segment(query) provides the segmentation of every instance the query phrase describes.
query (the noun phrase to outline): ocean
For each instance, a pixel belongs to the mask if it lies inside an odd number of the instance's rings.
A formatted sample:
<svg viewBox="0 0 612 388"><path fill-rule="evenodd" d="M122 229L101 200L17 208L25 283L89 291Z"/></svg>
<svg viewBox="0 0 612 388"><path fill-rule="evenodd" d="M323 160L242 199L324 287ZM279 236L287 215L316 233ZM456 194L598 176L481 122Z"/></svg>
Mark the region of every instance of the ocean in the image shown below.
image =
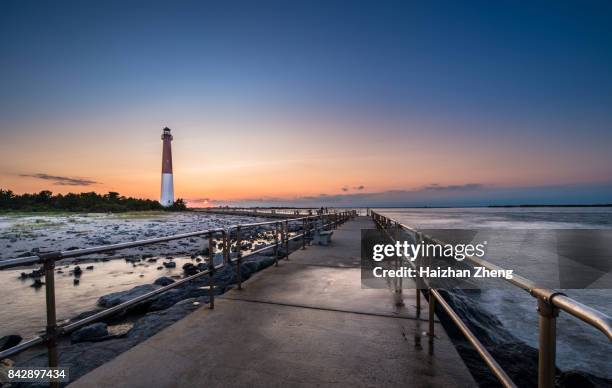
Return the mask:
<svg viewBox="0 0 612 388"><path fill-rule="evenodd" d="M374 209L378 212L415 229L462 229L481 230L530 229L612 229L612 207L557 208L551 207L538 207L536 208L429 208L425 209L397 208L388 208ZM561 312L557 322L557 366L563 370L581 370L601 377L612 378L612 345L604 334L566 313ZM538 318L535 299L522 290L496 289L492 288L483 290L470 296L471 300L479 309L497 317L506 329L519 339L531 346L537 348L538 340ZM561 289L564 293L578 301L612 316L612 289ZM526 278L546 277L546 273L520 273ZM544 270L535 265L534 270ZM491 326L490 331L497 330Z"/></svg>

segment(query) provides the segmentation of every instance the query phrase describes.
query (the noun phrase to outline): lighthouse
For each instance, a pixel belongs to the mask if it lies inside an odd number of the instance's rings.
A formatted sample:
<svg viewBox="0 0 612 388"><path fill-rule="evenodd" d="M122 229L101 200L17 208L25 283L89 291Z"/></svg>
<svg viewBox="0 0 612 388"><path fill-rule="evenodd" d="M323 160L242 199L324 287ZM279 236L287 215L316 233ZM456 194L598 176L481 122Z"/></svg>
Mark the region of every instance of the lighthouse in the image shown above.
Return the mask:
<svg viewBox="0 0 612 388"><path fill-rule="evenodd" d="M167 207L173 205L174 201L173 176L172 167L172 163L171 142L173 138L171 131L168 127L165 127L161 136L163 143L162 166L161 193L161 198L160 202L162 206Z"/></svg>

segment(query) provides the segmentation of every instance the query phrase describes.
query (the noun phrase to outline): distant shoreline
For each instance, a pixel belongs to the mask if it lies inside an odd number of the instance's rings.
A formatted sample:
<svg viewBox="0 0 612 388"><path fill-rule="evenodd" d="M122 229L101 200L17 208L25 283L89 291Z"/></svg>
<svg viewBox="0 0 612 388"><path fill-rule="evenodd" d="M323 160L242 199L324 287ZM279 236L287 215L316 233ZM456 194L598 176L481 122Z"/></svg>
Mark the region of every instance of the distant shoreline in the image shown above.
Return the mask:
<svg viewBox="0 0 612 388"><path fill-rule="evenodd" d="M523 204L519 205L490 205L486 207L493 208L521 208L544 207L570 207L568 208L575 207L612 207L612 204L561 204L557 205L551 204Z"/></svg>
<svg viewBox="0 0 612 388"><path fill-rule="evenodd" d="M608 204L529 204L507 205L478 205L468 206L464 205L450 206L392 206L326 206L330 209L445 209L468 208L478 209L479 208L539 208L543 207L564 208L580 208L593 207L597 208L604 207L612 207L612 203ZM237 210L242 209L259 209L282 210L289 210L294 209L299 210L320 209L316 206L312 207L296 206L297 207L278 206L213 206L211 207L191 207L188 209L225 209L229 210L233 209Z"/></svg>

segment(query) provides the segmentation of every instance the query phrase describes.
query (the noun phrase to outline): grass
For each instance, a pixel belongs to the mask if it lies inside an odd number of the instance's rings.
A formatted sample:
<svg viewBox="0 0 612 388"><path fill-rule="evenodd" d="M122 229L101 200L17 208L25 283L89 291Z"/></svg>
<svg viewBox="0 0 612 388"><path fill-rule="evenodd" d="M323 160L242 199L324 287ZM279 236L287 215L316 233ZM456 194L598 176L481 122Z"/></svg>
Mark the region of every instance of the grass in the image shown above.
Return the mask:
<svg viewBox="0 0 612 388"><path fill-rule="evenodd" d="M170 215L175 213L173 213L160 210L151 210L149 211L133 211L118 213L112 213L113 217L121 219L143 219Z"/></svg>

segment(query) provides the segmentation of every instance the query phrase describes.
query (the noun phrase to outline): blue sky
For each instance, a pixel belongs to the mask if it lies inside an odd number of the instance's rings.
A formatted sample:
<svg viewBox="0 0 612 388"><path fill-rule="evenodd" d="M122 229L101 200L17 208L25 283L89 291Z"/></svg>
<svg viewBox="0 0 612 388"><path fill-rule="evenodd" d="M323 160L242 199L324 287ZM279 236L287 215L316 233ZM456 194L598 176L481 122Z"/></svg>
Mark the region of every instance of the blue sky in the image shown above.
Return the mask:
<svg viewBox="0 0 612 388"><path fill-rule="evenodd" d="M236 157L230 150L214 150L215 160L202 160L179 155L178 170L184 169L183 196L190 198L212 197L222 201L261 196L291 198L315 195L315 191L331 195L340 194L343 186L363 185L368 192L417 191L432 184L457 185L476 183L484 187L514 188L569 185L602 187L611 182L612 107L612 3L604 1L572 2L414 2L400 1L250 2L146 2L142 1L66 2L4 1L0 3L0 133L5 138L3 180L20 192L39 187L19 176L40 174L86 177L122 191L153 197L159 188L153 177L141 181L142 194L112 176L112 162L90 145L117 138L116 161L122 165L135 163L132 154L139 153L146 161L159 157L153 147L137 148L148 132L154 142L164 124L173 126L180 151L180 137L209 150L210 139L220 145L257 131L262 143L276 141L295 146L291 153L277 155L279 165L297 159L308 160L308 168L323 169L310 161L316 142L327 141L330 150L349 145L356 154L371 153L383 168L390 153L408 155L392 160L404 176L407 166L431 166L430 154L455 152L446 169L438 165L421 178L381 178L372 170L346 180L314 174L291 191L256 189L253 184L237 185L228 193L219 184L199 185L188 183L196 179L220 180L218 176L197 166L215 164L224 169L223 161ZM75 139L34 161L26 161L30 144L43 145L60 137ZM78 168L74 147L85 148L101 167ZM347 153L327 162L362 169ZM149 163L151 176L158 173L159 166ZM315 133L317 141L304 136L304 131ZM60 158L62 163L45 163L50 158ZM552 189L547 200L557 200ZM278 167L280 176L291 174ZM25 158L15 162L17 152ZM585 199L575 194L573 201Z"/></svg>

